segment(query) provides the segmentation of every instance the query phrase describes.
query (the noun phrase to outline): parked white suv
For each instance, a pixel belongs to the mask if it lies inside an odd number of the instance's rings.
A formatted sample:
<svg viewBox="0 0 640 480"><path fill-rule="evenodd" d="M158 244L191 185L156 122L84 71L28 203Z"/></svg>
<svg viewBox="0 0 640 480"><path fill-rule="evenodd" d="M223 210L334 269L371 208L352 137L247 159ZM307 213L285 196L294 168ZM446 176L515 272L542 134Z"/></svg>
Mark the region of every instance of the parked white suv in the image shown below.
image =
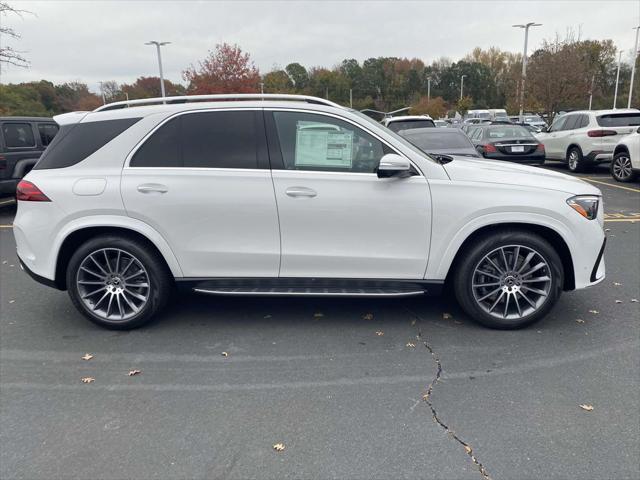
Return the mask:
<svg viewBox="0 0 640 480"><path fill-rule="evenodd" d="M636 179L640 173L640 127L635 132L623 137L616 146L614 150L614 157L612 161L610 170L613 178L620 182L630 182Z"/></svg>
<svg viewBox="0 0 640 480"><path fill-rule="evenodd" d="M232 295L338 295L397 297L437 293L449 279L463 308L481 324L499 328L521 328L548 313L564 290L582 289L605 278L602 197L598 189L582 181L562 174L519 165L458 157L440 163L366 115L314 97L271 95L223 95L141 100L109 104L94 111L65 114L55 118L62 130L17 190L18 208L13 227L22 268L38 281L67 291L76 307L93 322L109 328L132 328L146 322L164 306L175 283L205 294Z"/></svg>
<svg viewBox="0 0 640 480"><path fill-rule="evenodd" d="M589 170L593 165L612 160L615 146L621 137L634 131L640 124L640 111L636 109L619 109L615 110L582 111L572 112L558 116L547 130L535 135L545 145L546 159L565 160L571 172L583 172Z"/></svg>

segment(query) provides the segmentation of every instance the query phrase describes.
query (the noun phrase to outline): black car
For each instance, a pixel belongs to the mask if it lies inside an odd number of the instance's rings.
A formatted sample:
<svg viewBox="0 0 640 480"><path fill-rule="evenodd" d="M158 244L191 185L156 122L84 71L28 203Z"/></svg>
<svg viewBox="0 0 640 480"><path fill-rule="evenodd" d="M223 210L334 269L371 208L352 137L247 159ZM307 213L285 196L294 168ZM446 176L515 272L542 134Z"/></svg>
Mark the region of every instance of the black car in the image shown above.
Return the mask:
<svg viewBox="0 0 640 480"><path fill-rule="evenodd" d="M398 133L420 149L427 153L435 156L442 155L459 155L473 157L480 157L474 146L465 133L460 129L443 129L421 128L419 129L403 130Z"/></svg>
<svg viewBox="0 0 640 480"><path fill-rule="evenodd" d="M478 152L484 157L488 159L505 160L523 163L530 163L543 164L545 159L545 150L544 145L537 140L529 130L522 126L516 125L480 125L470 134L470 138Z"/></svg>
<svg viewBox="0 0 640 480"><path fill-rule="evenodd" d="M9 194L14 194L17 182L33 168L42 153L58 132L58 126L51 118L41 117L0 117L0 195Z"/></svg>

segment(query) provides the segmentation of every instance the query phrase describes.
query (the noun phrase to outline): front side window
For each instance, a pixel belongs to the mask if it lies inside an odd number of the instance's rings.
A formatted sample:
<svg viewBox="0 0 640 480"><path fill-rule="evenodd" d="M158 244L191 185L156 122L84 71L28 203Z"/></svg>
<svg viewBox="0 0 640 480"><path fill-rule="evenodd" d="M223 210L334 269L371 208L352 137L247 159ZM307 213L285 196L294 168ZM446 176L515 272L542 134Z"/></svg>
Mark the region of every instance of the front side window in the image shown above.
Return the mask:
<svg viewBox="0 0 640 480"><path fill-rule="evenodd" d="M562 130L567 131L576 129L579 124L580 120L580 116L578 115L568 115L563 126Z"/></svg>
<svg viewBox="0 0 640 480"><path fill-rule="evenodd" d="M53 139L57 133L59 128L56 124L48 123L38 123L38 129L40 136L42 144L45 147L49 145L53 140Z"/></svg>
<svg viewBox="0 0 640 480"><path fill-rule="evenodd" d="M6 148L24 148L35 147L35 140L31 125L27 123L4 123L2 126L2 132L4 137Z"/></svg>
<svg viewBox="0 0 640 480"><path fill-rule="evenodd" d="M548 130L551 132L555 132L563 129L566 120L566 116L563 116L554 121L550 129Z"/></svg>
<svg viewBox="0 0 640 480"><path fill-rule="evenodd" d="M257 168L257 119L255 111L240 111L199 112L182 115L170 120L153 133L137 151L131 161L130 166L139 167L225 168Z"/></svg>
<svg viewBox="0 0 640 480"><path fill-rule="evenodd" d="M306 170L374 173L383 155L391 152L384 144L369 134L349 123L335 118L322 115L294 112L273 112L275 123L285 170Z"/></svg>

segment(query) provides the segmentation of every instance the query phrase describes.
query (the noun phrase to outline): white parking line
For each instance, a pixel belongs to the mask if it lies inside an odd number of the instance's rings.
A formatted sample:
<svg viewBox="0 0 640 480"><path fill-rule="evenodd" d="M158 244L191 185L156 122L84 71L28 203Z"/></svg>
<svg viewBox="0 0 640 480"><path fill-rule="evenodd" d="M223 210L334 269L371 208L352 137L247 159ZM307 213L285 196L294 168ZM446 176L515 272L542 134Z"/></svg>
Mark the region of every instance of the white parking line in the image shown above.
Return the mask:
<svg viewBox="0 0 640 480"><path fill-rule="evenodd" d="M8 200L0 201L0 205L4 205L13 204L16 202L15 199L10 199Z"/></svg>

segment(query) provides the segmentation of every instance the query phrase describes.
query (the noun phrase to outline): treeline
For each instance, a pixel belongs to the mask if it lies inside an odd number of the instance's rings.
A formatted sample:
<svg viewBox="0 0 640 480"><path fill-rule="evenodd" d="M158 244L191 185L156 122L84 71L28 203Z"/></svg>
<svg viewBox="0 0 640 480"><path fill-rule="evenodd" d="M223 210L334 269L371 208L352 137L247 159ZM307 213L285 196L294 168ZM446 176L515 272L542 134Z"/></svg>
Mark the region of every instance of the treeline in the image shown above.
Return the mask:
<svg viewBox="0 0 640 480"><path fill-rule="evenodd" d="M477 48L456 63L443 57L426 64L420 59L389 57L368 58L362 62L348 58L332 68L310 67L295 63L261 74L249 55L236 45L220 44L203 60L186 68L183 73L184 85L165 80L166 95L221 93L296 93L318 96L359 109L387 111L410 106L415 113L428 113L437 118L453 111L462 113L471 108L506 108L511 113L517 113L522 63L522 54L507 52L495 47L484 50ZM525 110L540 112L556 112L562 110L587 108L592 93L592 109L612 108L617 66L617 51L611 40L594 41L576 39L571 32L562 38L544 41L540 48L532 52L528 60ZM50 115L75 110L91 110L104 102L161 96L158 77L141 77L131 84L118 84L113 81L102 81L100 94L91 93L85 84L77 82L55 85L45 80L20 84L0 85L0 115ZM618 107L627 105L631 67L623 62L618 85ZM635 77L633 106L640 106L640 74ZM464 85L461 99L461 80L464 75Z"/></svg>

